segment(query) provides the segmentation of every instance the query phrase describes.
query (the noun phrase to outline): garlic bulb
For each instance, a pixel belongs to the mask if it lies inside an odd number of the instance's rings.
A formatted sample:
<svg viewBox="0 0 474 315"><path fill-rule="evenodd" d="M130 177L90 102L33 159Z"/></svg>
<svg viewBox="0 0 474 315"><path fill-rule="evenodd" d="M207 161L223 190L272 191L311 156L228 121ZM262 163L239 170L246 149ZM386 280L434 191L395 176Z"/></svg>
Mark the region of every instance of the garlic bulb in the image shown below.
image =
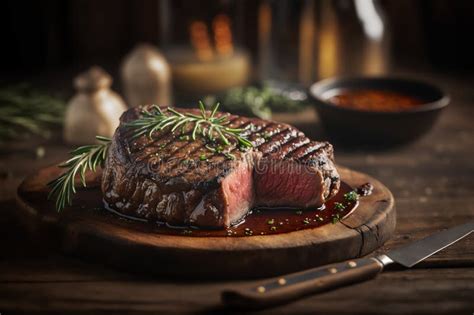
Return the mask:
<svg viewBox="0 0 474 315"><path fill-rule="evenodd" d="M171 105L171 71L168 63L164 56L153 46L148 44L140 44L126 57L122 65L121 71L122 81L127 102L131 106L135 106L147 104L166 105Z"/></svg>
<svg viewBox="0 0 474 315"><path fill-rule="evenodd" d="M111 137L114 133L119 123L119 119L121 115L127 108L122 98L110 89L112 82L111 76L98 66L94 66L87 71L76 77L74 81L74 85L77 91L76 95L69 101L65 116L64 130L63 134L64 140L68 143L77 145L84 144L91 144L96 142L96 135Z"/></svg>

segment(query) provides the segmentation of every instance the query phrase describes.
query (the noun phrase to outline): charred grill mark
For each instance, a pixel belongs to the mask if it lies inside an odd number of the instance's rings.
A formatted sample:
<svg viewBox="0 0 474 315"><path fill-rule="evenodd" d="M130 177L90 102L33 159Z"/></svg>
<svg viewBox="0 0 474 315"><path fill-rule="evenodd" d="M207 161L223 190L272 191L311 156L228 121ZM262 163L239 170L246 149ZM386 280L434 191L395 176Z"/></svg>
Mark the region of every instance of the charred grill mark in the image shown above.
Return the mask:
<svg viewBox="0 0 474 315"><path fill-rule="evenodd" d="M226 125L229 126L232 128L237 128L233 126L234 122L240 120L238 119L242 119L241 117L237 116L230 116L233 118L229 119L229 123Z"/></svg>
<svg viewBox="0 0 474 315"><path fill-rule="evenodd" d="M204 146L207 141L201 137L192 142L180 137L182 132L189 135L188 128L192 128L192 123L184 129L172 133L167 129L155 134L153 140L146 137L134 140L124 135L131 135L122 124L114 138L106 165L103 181L110 182L102 185L105 200L120 212L137 215L146 219L159 220L177 224L190 223L191 214L203 197L223 196L220 187L226 187L223 180L243 163L253 166L254 158L265 157L265 161L290 163L303 167L308 163L315 172L319 183L319 174L323 179L322 187L315 187L316 194L329 198L335 193L339 184L339 177L333 163L332 146L326 143L313 142L291 125L251 118L229 115L229 122L226 126L233 128L245 128L252 125L241 133L254 144L254 148L240 148L234 137L229 137L231 144L227 146L221 145L225 152L230 152L235 156L235 160L229 158L220 153L213 152ZM212 212L217 216L210 218L206 213L206 218L191 223L204 226L222 226L222 215L228 215L226 205L219 199L206 199L206 206L213 207ZM123 115L122 123L138 116L138 110L132 109ZM284 181L276 181L268 183L283 190ZM186 196L191 191L197 191L197 196L190 199ZM200 111L181 109L177 111L198 114ZM297 193L294 185L287 190L290 195ZM200 160L201 154L206 155Z"/></svg>
<svg viewBox="0 0 474 315"><path fill-rule="evenodd" d="M228 124L228 127L233 128L243 128L248 124L248 120L242 119L238 117L237 118L232 120L231 123Z"/></svg>
<svg viewBox="0 0 474 315"><path fill-rule="evenodd" d="M171 158L181 150L183 150L192 143L191 142L177 141L172 141L176 139L172 139L171 142L172 142L172 146L168 147L167 150L158 150L154 153L153 154L158 157L157 153L159 152L161 153L159 156L161 162L166 164L169 160ZM152 154L148 155L151 156Z"/></svg>
<svg viewBox="0 0 474 315"><path fill-rule="evenodd" d="M132 149L132 154L138 152L139 152L146 148L151 147L155 147L156 142L160 140L165 138L170 137L171 132L171 128L166 128L166 129L159 131L155 132L155 133L152 139L149 139L147 134L143 135L136 139L133 139L133 135L131 134L126 136L129 142L133 143L137 144L132 146L133 150ZM129 133L127 129L127 134Z"/></svg>
<svg viewBox="0 0 474 315"><path fill-rule="evenodd" d="M180 141L182 141L178 138L182 136L187 136L191 137L192 128L188 128L186 132L178 134L172 133L168 133L164 136L159 136L156 140L152 141L153 144L157 144L161 141L159 140L166 141L165 145L164 146L158 145L153 146L154 150L155 151L150 151L149 156L158 154L160 152L167 152L168 150L168 145L176 142L176 140ZM184 147L180 147L180 149L182 149L186 147L185 145ZM165 138L163 137L168 136ZM170 153L173 154L174 152ZM185 141L187 140L182 140ZM191 141L186 141L189 142Z"/></svg>
<svg viewBox="0 0 474 315"><path fill-rule="evenodd" d="M201 146L196 150L193 161L199 163L205 163L213 166L219 169L219 164L227 161L227 157L222 153L213 152L202 146ZM176 174L176 176L184 176L195 169L191 168L184 168L183 172ZM239 149L235 146L232 146L230 150L226 151L227 152L235 155L240 153ZM204 154L206 157L206 161L199 161L200 154Z"/></svg>
<svg viewBox="0 0 474 315"><path fill-rule="evenodd" d="M247 137L249 140L253 141L257 138L259 138L259 132L269 124L263 123L257 124L254 122L250 120L249 119L245 125L246 128L248 125L252 125L252 127L245 130L242 134L242 135Z"/></svg>
<svg viewBox="0 0 474 315"><path fill-rule="evenodd" d="M260 131L253 133L252 137L252 141L263 137L264 141L254 146L254 148L257 148L260 152L260 147L266 143L271 142L274 137L278 135L282 132L287 130L290 129L289 126L285 125L277 124L279 123L270 122L270 123L260 130Z"/></svg>
<svg viewBox="0 0 474 315"><path fill-rule="evenodd" d="M261 132L265 131L267 129L274 123L270 122L263 122L265 123L255 124L254 123L254 127L252 131L251 129L248 135L248 139L253 142L251 143L257 142L258 139L262 139L264 140L262 136L261 137Z"/></svg>
<svg viewBox="0 0 474 315"><path fill-rule="evenodd" d="M325 143L313 142L311 141L291 153L293 154L286 156L298 160L303 161L305 157L307 157L309 154L317 152L318 150L322 148L326 145Z"/></svg>
<svg viewBox="0 0 474 315"><path fill-rule="evenodd" d="M225 177L228 172L232 169L231 165L232 161L227 160L224 156L217 155L213 155L213 161L205 161L206 165L204 168L193 168L185 169L185 172L177 176L187 177L191 172L198 172L198 177L202 172L207 174L212 173L212 179L207 181L201 181L196 183L193 188L203 190L203 192L210 192L207 190L211 189L216 188L220 178ZM212 169L220 171L216 172ZM208 168L211 167L211 169Z"/></svg>
<svg viewBox="0 0 474 315"><path fill-rule="evenodd" d="M193 158L195 153L202 149L202 145L200 143L194 142L188 142L186 145L177 150L172 154L172 158L167 157L169 158L163 163L166 164L166 168L171 170L171 173L172 173L172 169L179 163L181 163L189 158L193 160L196 160L194 159ZM172 176L176 176L175 174L171 174L169 175ZM184 153L183 156L179 153Z"/></svg>
<svg viewBox="0 0 474 315"><path fill-rule="evenodd" d="M290 140L297 136L295 130L288 128L289 129L282 130L273 135L269 140L262 144L258 147L260 152L262 152L265 156L275 152L278 148L280 148Z"/></svg>
<svg viewBox="0 0 474 315"><path fill-rule="evenodd" d="M232 165L232 161L228 160L223 154L212 152L205 147L205 142L200 139L196 141L177 140L183 134L171 133L171 127L156 133L154 140L150 140L145 136L135 140L130 139L130 132L122 126L120 131L124 137L119 142L134 149L130 154L131 162L150 159L156 154L161 163L167 164L166 168L157 170L154 175L160 177L157 182L165 183L170 177L180 177L194 179L200 176L209 177L220 176L220 172L212 170L209 165L224 165L221 163L229 163L228 168ZM225 125L231 128L245 128L242 134L254 144L254 151L260 151L265 156L269 156L273 159L294 159L302 162L312 159L318 161L331 159L331 152L321 152L329 146L325 143L311 142L304 134L287 124L233 115L228 115L229 123ZM338 182L331 176L335 173L331 169L318 165L324 177L331 179L331 190L334 190ZM224 150L233 154L240 161L242 153L234 139L230 137L231 145ZM189 167L176 167L180 162L186 160L210 163L207 167L204 163ZM178 111L199 114L199 111L177 109ZM200 154L206 154L206 161L199 161ZM127 115L123 122L131 119L133 115ZM185 130L185 135L190 135L189 126ZM199 176L190 173L198 169ZM245 129L249 124L253 127ZM222 113L218 113L218 117L222 116ZM137 141L137 145L132 144Z"/></svg>
<svg viewBox="0 0 474 315"><path fill-rule="evenodd" d="M330 145L327 143L323 143L323 144L313 151L304 156L300 158L301 161L305 161L311 159L320 160L322 156L325 159L330 158L328 157L332 155L327 151L330 149ZM324 151L324 153L321 152Z"/></svg>
<svg viewBox="0 0 474 315"><path fill-rule="evenodd" d="M299 136L292 139L286 143L282 146L280 151L276 153L275 158L282 159L289 157L296 150L302 146L305 145L311 141L307 138L303 136Z"/></svg>
<svg viewBox="0 0 474 315"><path fill-rule="evenodd" d="M196 144L196 147L187 155L193 163L197 162L197 163L201 162L206 163L219 163L226 159L224 155L220 153L213 152L207 149L204 142L198 141L200 142L190 142ZM180 169L175 173L169 175L171 176L183 176L190 172L194 170L193 168L189 167L185 167ZM243 124L247 123L249 122L244 120L236 123L235 122L240 117L236 116L234 120L233 118L234 126L231 128L239 128ZM231 148L230 153L235 153L237 150L237 146L233 145ZM205 161L200 161L200 155L203 154L207 157ZM177 158L175 163L170 167L176 166L177 163L182 162ZM178 154L175 151L172 155Z"/></svg>
<svg viewBox="0 0 474 315"><path fill-rule="evenodd" d="M191 146L192 147L191 151L187 152L186 156L193 160L199 160L200 154L205 154L207 159L208 160L212 160L216 155L220 155L205 148L205 142L200 140L196 141L188 141L186 145L181 147L176 150L172 152L167 152L168 160L165 161L167 164L170 156L181 155L179 154L186 150ZM240 124L245 123L245 121L239 122L236 125L235 122L239 117L235 117L235 119L233 119L235 126L234 128L239 128ZM174 166L181 161L178 158L170 167ZM180 176L184 173L180 172L172 175Z"/></svg>

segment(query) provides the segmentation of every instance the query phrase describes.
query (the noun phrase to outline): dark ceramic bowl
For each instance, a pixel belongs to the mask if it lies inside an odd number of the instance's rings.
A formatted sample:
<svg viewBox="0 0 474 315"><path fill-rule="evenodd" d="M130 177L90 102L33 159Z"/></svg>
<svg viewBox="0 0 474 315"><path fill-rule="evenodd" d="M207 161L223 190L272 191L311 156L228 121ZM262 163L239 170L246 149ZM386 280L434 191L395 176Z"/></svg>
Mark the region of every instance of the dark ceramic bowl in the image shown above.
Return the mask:
<svg viewBox="0 0 474 315"><path fill-rule="evenodd" d="M320 81L312 85L309 90L309 95L315 106L327 134L332 140L349 144L389 145L406 143L416 139L431 129L441 111L449 104L450 98L440 88L428 83L411 79L382 77L367 77L351 78L333 78ZM425 103L416 106L409 110L393 112L366 111L334 105L327 100L329 95L333 95L339 91L348 90L361 90L359 89L381 90L394 92L424 100Z"/></svg>

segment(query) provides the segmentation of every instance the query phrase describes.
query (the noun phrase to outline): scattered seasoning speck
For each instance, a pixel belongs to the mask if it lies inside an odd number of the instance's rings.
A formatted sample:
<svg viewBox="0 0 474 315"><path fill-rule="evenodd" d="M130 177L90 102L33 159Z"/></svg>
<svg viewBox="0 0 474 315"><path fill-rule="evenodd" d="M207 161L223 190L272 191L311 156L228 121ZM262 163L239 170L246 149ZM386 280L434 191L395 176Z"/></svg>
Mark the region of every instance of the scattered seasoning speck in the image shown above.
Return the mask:
<svg viewBox="0 0 474 315"><path fill-rule="evenodd" d="M262 235L264 235L264 232L259 233Z"/></svg>
<svg viewBox="0 0 474 315"><path fill-rule="evenodd" d="M184 229L183 234L186 235L192 234L192 231L190 230L185 230Z"/></svg>
<svg viewBox="0 0 474 315"><path fill-rule="evenodd" d="M357 201L359 196L358 195L356 191L352 191L350 192L349 192L345 194L344 195L345 200L350 202L354 202Z"/></svg>
<svg viewBox="0 0 474 315"><path fill-rule="evenodd" d="M279 225L283 225L285 223L283 222L279 222Z"/></svg>
<svg viewBox="0 0 474 315"><path fill-rule="evenodd" d="M276 231L277 229L277 227L275 226L273 226L269 229L272 231Z"/></svg>
<svg viewBox="0 0 474 315"><path fill-rule="evenodd" d="M199 158L202 162L203 161L207 160L207 157L203 154L202 155L201 154Z"/></svg>
<svg viewBox="0 0 474 315"><path fill-rule="evenodd" d="M345 209L345 205L339 202L335 202L334 204L334 208L339 211L343 211Z"/></svg>
<svg viewBox="0 0 474 315"><path fill-rule="evenodd" d="M267 224L272 225L274 224L274 219L271 219L267 221Z"/></svg>
<svg viewBox="0 0 474 315"><path fill-rule="evenodd" d="M372 184L368 182L362 185L357 188L357 193L361 196L367 196L371 194L372 194L373 188L374 188Z"/></svg>
<svg viewBox="0 0 474 315"><path fill-rule="evenodd" d="M325 220L321 217L316 218L321 222Z"/></svg>
<svg viewBox="0 0 474 315"><path fill-rule="evenodd" d="M310 222L309 218L305 218L303 221L304 224L309 224Z"/></svg>
<svg viewBox="0 0 474 315"><path fill-rule="evenodd" d="M224 156L229 160L235 160L235 156L233 154L229 153L224 153Z"/></svg>
<svg viewBox="0 0 474 315"><path fill-rule="evenodd" d="M340 221L340 218L339 214L337 214L333 216L332 219L332 224L334 224Z"/></svg>

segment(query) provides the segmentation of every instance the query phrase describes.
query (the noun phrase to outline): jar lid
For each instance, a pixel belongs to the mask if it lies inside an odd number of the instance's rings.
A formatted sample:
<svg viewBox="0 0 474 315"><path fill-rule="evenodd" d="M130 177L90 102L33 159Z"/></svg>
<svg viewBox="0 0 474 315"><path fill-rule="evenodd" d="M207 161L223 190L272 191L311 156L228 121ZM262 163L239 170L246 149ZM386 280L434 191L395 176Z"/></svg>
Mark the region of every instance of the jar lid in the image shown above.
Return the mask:
<svg viewBox="0 0 474 315"><path fill-rule="evenodd" d="M112 77L102 68L98 66L93 66L88 70L78 75L74 80L74 84L75 88L79 91L90 92L96 91L102 89L106 89L110 87L112 83Z"/></svg>

